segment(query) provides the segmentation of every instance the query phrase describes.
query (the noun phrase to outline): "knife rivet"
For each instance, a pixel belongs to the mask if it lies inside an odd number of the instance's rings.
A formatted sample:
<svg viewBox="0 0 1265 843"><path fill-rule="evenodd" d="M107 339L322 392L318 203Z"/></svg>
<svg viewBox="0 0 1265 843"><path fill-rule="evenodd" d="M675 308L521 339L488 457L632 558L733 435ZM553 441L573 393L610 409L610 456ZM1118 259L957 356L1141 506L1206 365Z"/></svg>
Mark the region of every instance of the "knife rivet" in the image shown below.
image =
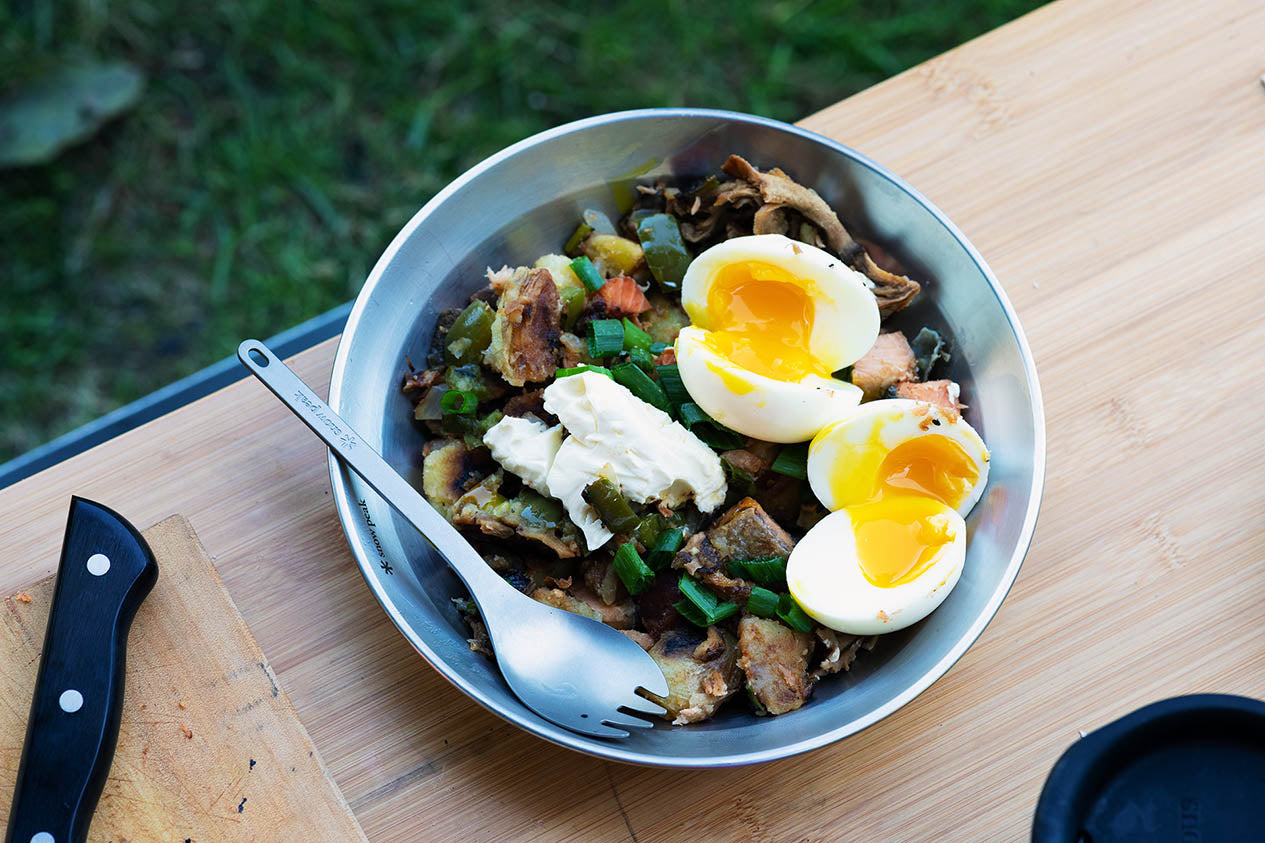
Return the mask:
<svg viewBox="0 0 1265 843"><path fill-rule="evenodd" d="M59 698L59 704L63 711L69 713L73 713L79 710L82 706L84 701L81 693L73 689L68 689L61 694Z"/></svg>
<svg viewBox="0 0 1265 843"><path fill-rule="evenodd" d="M107 573L110 567L110 560L106 555L99 553L95 553L90 556L86 563L88 571L95 576L101 576Z"/></svg>
<svg viewBox="0 0 1265 843"><path fill-rule="evenodd" d="M55 839L51 833L41 831L32 836L30 843L55 843Z"/></svg>

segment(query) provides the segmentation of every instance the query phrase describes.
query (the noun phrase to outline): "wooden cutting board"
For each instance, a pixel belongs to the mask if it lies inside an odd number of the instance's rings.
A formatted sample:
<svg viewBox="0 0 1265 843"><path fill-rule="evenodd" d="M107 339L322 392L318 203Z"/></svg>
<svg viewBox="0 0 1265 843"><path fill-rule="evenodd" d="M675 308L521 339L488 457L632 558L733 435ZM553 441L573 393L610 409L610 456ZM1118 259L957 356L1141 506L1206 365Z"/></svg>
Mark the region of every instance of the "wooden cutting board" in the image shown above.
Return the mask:
<svg viewBox="0 0 1265 843"><path fill-rule="evenodd" d="M278 841L365 840L362 830L327 772L308 735L187 520L175 515L144 532L161 569L158 582L138 611L129 636L125 698L118 743L109 778L91 824L90 841L154 841ZM4 599L0 620L0 826L6 825L54 586L52 576Z"/></svg>

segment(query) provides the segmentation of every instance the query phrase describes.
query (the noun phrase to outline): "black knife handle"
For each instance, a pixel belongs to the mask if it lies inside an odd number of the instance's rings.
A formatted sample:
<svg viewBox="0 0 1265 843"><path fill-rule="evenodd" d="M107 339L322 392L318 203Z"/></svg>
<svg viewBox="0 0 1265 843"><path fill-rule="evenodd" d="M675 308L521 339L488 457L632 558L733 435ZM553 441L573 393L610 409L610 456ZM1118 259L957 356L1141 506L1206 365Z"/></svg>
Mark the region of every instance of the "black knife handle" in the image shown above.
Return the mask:
<svg viewBox="0 0 1265 843"><path fill-rule="evenodd" d="M6 843L77 843L86 839L91 819L108 774L119 729L124 692L125 652L128 633L137 609L158 578L157 562L144 539L126 520L105 506L74 496L72 501L6 836Z"/></svg>

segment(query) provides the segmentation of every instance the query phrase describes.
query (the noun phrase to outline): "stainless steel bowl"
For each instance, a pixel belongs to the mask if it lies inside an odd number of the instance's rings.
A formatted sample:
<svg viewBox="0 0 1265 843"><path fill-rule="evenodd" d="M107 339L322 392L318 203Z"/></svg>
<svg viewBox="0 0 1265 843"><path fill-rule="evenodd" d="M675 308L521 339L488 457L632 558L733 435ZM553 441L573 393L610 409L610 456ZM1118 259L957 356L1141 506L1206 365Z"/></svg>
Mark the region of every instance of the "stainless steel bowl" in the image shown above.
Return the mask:
<svg viewBox="0 0 1265 843"><path fill-rule="evenodd" d="M356 302L336 354L328 403L399 469L420 485L421 438L411 422L411 407L399 388L406 353L421 361L438 311L460 305L485 282L484 268L532 261L545 252L558 251L586 206L615 212L616 194L628 190L627 179L665 174L698 175L713 171L733 152L762 167L777 165L818 191L858 234L880 243L900 257L916 278L930 280L917 304L894 322L904 328L930 323L953 336L955 350L950 375L961 383L969 417L992 450L989 486L970 517L968 554L961 580L944 604L920 625L886 636L847 673L820 683L807 706L785 716L758 719L736 704L711 722L683 728L661 725L623 741L606 742L569 733L541 719L517 701L490 660L468 649L466 628L449 599L463 594L459 581L420 538L357 478L330 458L331 482L340 519L363 576L389 617L429 663L478 703L536 735L579 751L621 761L661 766L712 767L769 761L823 746L867 727L906 704L950 668L993 617L1018 572L1034 528L1044 476L1045 444L1042 406L1032 357L1011 305L980 255L946 217L904 181L851 149L796 127L745 114L699 110L645 110L599 116L558 127L517 143L472 168L424 206L399 233L376 264Z"/></svg>

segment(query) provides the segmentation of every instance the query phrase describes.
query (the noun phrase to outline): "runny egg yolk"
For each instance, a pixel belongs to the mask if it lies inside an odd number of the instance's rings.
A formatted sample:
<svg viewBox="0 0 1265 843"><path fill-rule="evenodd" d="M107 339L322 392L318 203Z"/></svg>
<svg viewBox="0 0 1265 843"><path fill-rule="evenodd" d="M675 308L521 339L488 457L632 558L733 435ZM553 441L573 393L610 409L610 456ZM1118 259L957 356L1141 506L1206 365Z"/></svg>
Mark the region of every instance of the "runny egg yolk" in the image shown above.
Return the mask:
<svg viewBox="0 0 1265 843"><path fill-rule="evenodd" d="M943 546L952 543L956 537L952 519L946 514L944 505L933 498L915 495L890 495L872 502L849 508L856 540L857 554L862 572L871 583L879 587L892 587L914 581L933 564Z"/></svg>
<svg viewBox="0 0 1265 843"><path fill-rule="evenodd" d="M886 454L878 471L876 488L867 502L847 507L853 520L858 558L863 574L877 587L892 587L913 581L933 564L941 548L955 539L953 523L945 514L945 509L956 509L980 475L960 444L947 437L934 434L907 440ZM857 498L851 489L835 489L841 500ZM871 446L877 450L881 446L876 440Z"/></svg>
<svg viewBox="0 0 1265 843"><path fill-rule="evenodd" d="M979 478L979 471L960 444L947 436L929 435L908 440L890 451L884 459L879 472L880 491L887 489L904 491L932 496L956 509Z"/></svg>
<svg viewBox="0 0 1265 843"><path fill-rule="evenodd" d="M725 265L715 272L707 294L707 325L709 331L704 342L712 351L748 371L778 380L798 383L807 373L829 378L832 372L810 353L809 346L814 323L815 307L808 283L777 266L759 261L743 261Z"/></svg>

